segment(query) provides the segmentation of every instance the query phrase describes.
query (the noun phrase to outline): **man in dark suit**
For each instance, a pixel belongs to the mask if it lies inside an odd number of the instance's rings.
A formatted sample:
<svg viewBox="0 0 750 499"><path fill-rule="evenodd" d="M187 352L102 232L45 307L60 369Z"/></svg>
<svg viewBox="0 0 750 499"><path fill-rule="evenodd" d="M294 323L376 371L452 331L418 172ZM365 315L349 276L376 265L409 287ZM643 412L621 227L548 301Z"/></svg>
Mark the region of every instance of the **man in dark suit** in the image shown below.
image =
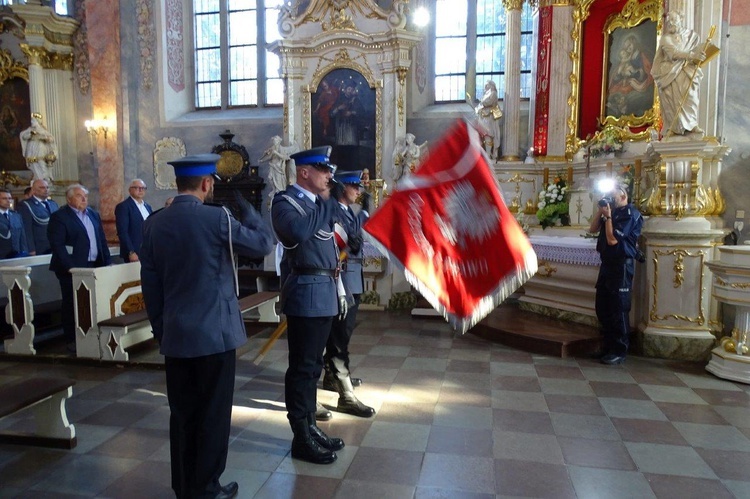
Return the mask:
<svg viewBox="0 0 750 499"><path fill-rule="evenodd" d="M53 199L48 199L49 193L49 185L47 181L43 179L35 179L31 186L31 196L27 199L21 200L18 205L17 211L22 216L28 247L29 255L36 255L49 254L51 250L47 234L47 229L50 217L50 215L59 209L58 205Z"/></svg>
<svg viewBox="0 0 750 499"><path fill-rule="evenodd" d="M73 184L66 189L67 205L53 213L49 218L48 237L52 254L49 270L54 271L60 283L62 300L62 324L65 337L70 342L75 342L75 319L71 268L100 267L112 264L110 254L99 214L88 207L88 190L80 184ZM68 345L68 349L74 351L75 343Z"/></svg>
<svg viewBox="0 0 750 499"><path fill-rule="evenodd" d="M139 254L142 241L142 229L144 220L152 213L152 209L150 205L144 201L145 194L147 189L145 182L140 179L134 179L129 188L129 197L117 205L115 209L115 215L117 232L120 243L120 256L126 262L133 262L139 260Z"/></svg>
<svg viewBox="0 0 750 499"><path fill-rule="evenodd" d="M242 217L242 225L224 207L202 204L212 198L218 154L204 154L180 159L170 163L175 169L178 192L171 206L153 213L145 222L140 256L142 289L148 316L165 361L167 393L170 409L170 440L172 487L178 498L228 498L237 495L238 485L234 482L222 487L219 480L226 466L230 430L237 348L246 342L246 332L238 304L238 284L234 256L239 255L251 258L263 257L274 248L271 230L251 205L238 196Z"/></svg>
<svg viewBox="0 0 750 499"><path fill-rule="evenodd" d="M20 215L10 209L11 204L13 200L11 192L6 189L0 189L0 259L19 257L28 255L28 251L24 229L22 220Z"/></svg>
<svg viewBox="0 0 750 499"><path fill-rule="evenodd" d="M288 368L285 375L285 401L288 418L294 434L291 451L292 457L318 464L329 464L337 459L336 451L344 447L342 439L328 437L315 423L317 381L323 369L323 352L335 315L345 316L347 307L344 289L339 275L338 252L334 238L334 212L339 209L336 200L329 197L329 183L336 167L329 162L332 146L323 146L291 155L296 165L296 183L277 193L272 202L272 221L274 230L284 251L281 263L281 308L287 319L287 335L289 351Z"/></svg>
<svg viewBox="0 0 750 499"><path fill-rule="evenodd" d="M350 300L348 312L344 319L334 318L331 332L328 339L324 356L325 372L323 383L323 389L339 392L337 411L368 418L375 414L375 410L358 400L352 387L361 385L361 379L350 377L348 348L355 325L361 295L364 291L364 284L362 263L363 251L362 224L370 217L365 206L356 215L350 206L356 202L363 186L360 180L362 171L354 172L337 172L335 177L336 183L332 189L332 197L338 200L338 208L335 212L337 238L337 244L346 256L343 262L341 275L347 295ZM366 193L365 203L369 205L369 200Z"/></svg>

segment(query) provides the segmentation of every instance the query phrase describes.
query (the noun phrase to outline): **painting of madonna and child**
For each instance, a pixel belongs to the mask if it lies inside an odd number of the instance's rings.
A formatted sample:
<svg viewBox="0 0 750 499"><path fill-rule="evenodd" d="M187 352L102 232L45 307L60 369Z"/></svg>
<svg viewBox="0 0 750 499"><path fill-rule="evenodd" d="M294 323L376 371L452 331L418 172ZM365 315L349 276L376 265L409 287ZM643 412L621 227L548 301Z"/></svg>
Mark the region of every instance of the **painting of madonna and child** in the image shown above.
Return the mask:
<svg viewBox="0 0 750 499"><path fill-rule="evenodd" d="M606 47L605 70L606 78L604 88L602 120L608 116L619 118L628 116L641 117L654 107L655 87L651 69L656 49L656 22L647 20L632 28L617 28L610 33Z"/></svg>
<svg viewBox="0 0 750 499"><path fill-rule="evenodd" d="M332 70L326 74L311 97L312 147L327 145L333 146L331 161L342 170L361 170L368 167L372 172L375 164L375 139L376 129L375 110L376 92L359 72L346 68Z"/></svg>

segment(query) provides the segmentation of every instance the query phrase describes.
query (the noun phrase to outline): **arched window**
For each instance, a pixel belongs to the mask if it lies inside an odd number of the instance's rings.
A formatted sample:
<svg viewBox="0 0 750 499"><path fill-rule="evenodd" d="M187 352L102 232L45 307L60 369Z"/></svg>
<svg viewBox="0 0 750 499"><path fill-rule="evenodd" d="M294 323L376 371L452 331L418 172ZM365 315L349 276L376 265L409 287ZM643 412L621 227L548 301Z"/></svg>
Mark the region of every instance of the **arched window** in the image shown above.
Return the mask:
<svg viewBox="0 0 750 499"><path fill-rule="evenodd" d="M467 93L474 98L482 95L485 82L489 80L495 81L500 96L504 96L505 88L506 11L502 0L435 0L435 101L439 103L465 101ZM521 98L529 98L532 84L531 78L532 52L532 18L533 10L528 2L524 2L521 14Z"/></svg>
<svg viewBox="0 0 750 499"><path fill-rule="evenodd" d="M284 104L283 83L279 75L279 61L277 56L264 49L267 44L280 38L277 25L278 13L283 0L193 0L195 64L195 109L225 109L241 107L276 105Z"/></svg>

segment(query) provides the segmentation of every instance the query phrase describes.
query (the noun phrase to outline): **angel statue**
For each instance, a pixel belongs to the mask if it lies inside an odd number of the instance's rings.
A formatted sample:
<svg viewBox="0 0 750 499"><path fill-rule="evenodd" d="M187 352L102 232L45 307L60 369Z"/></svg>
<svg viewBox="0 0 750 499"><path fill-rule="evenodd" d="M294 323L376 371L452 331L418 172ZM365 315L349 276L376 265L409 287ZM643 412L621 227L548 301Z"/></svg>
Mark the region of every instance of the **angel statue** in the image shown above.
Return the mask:
<svg viewBox="0 0 750 499"><path fill-rule="evenodd" d="M271 144L263 154L259 161L268 161L269 165L269 173L268 178L271 189L268 197L272 199L276 192L285 190L288 184L296 182L296 166L294 160L290 159L290 155L300 150L296 143L289 146L282 146L282 140L280 136L273 136L271 139Z"/></svg>
<svg viewBox="0 0 750 499"><path fill-rule="evenodd" d="M393 159L393 169L392 184L396 184L400 180L413 172L420 161L421 157L427 153L427 141L420 145L415 144L415 136L411 133L407 133L403 139L398 139L395 146L392 157Z"/></svg>
<svg viewBox="0 0 750 499"><path fill-rule="evenodd" d="M33 180L40 179L52 181L51 164L55 162L57 158L57 148L54 136L41 124L42 116L38 113L32 113L31 126L20 133L20 138L22 149L22 153L26 160L27 168L33 173Z"/></svg>

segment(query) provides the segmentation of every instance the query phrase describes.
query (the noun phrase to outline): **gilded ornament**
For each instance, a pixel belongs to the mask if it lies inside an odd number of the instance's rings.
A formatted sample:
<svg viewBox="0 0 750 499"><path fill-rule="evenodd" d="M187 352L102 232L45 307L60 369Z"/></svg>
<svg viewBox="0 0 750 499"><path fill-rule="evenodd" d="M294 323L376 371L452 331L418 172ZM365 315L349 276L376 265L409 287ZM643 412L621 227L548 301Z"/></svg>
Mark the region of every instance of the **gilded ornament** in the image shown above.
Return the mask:
<svg viewBox="0 0 750 499"><path fill-rule="evenodd" d="M704 276L702 272L699 273L699 281L697 287L695 288L698 292L697 307L698 312L696 317L690 317L683 314L671 314L659 315L657 312L659 296L658 298L659 256L664 256L671 255L677 258L679 254L682 258L687 257L699 258L698 268L702 269L705 253L701 250L693 253L680 248L668 250L654 250L654 271L652 279L653 301L649 315L650 321L664 321L671 318L681 321L703 325L706 321L701 304L703 301L703 280ZM684 275L679 277L684 281ZM659 326L663 328L670 328L667 326Z"/></svg>
<svg viewBox="0 0 750 499"><path fill-rule="evenodd" d="M28 70L22 62L15 61L9 51L0 48L0 84L14 78L20 78L28 82L29 78Z"/></svg>

